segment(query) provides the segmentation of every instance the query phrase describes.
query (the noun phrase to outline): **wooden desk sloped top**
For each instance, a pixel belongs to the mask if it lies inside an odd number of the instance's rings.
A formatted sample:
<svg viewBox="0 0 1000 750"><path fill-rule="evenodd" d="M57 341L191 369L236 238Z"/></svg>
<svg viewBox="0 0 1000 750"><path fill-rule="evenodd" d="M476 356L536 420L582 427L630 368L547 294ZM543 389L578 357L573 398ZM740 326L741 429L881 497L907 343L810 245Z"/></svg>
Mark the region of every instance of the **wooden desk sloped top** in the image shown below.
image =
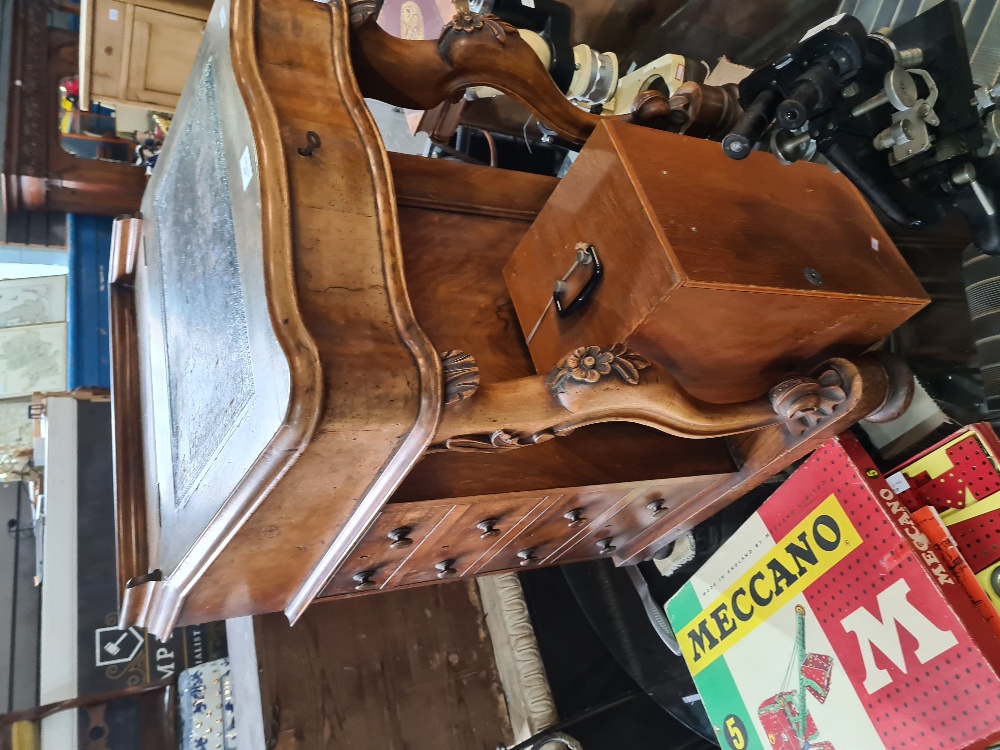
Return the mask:
<svg viewBox="0 0 1000 750"><path fill-rule="evenodd" d="M122 624L140 624L161 635L178 623L284 609L294 618L306 607L428 443L441 406L440 362L412 316L403 281L392 192L384 148L353 80L348 58L346 8L298 0L219 0L165 147L143 200L141 220L120 221L113 260L113 367Z"/></svg>

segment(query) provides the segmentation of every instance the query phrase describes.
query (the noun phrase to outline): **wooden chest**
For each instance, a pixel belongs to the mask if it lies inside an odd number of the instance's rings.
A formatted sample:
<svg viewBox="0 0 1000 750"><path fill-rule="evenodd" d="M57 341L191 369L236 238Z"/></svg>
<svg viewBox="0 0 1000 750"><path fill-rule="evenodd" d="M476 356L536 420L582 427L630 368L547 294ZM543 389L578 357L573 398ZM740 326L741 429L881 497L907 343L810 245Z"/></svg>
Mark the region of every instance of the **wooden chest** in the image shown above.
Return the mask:
<svg viewBox="0 0 1000 750"><path fill-rule="evenodd" d="M756 397L774 385L783 373L807 368L825 357L856 354L884 337L928 303L921 286L865 202L845 178L818 164L781 165L769 154L755 153L740 163L726 158L717 143L615 123L599 126L506 265L503 273L536 369L544 373L574 347L623 343L670 369L690 394L720 403ZM579 265L567 276L580 247L593 246L604 272L587 302L563 319L552 304L554 282L565 277L564 301L571 302L585 286L596 264Z"/></svg>

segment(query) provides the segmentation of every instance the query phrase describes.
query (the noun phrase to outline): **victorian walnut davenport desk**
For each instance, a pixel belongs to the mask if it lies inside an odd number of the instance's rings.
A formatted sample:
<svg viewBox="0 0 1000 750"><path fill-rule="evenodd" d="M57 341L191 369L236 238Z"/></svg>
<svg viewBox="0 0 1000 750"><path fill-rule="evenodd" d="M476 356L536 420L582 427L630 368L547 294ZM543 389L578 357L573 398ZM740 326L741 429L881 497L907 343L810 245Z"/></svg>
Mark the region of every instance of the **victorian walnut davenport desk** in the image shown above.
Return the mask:
<svg viewBox="0 0 1000 750"><path fill-rule="evenodd" d="M635 562L652 554L721 507L864 417L888 420L905 407L912 379L887 359L859 355L926 302L914 276L847 181L814 165L788 167L776 181L766 154L739 164L744 180L667 186L689 192L698 220L726 225L728 215L755 219L747 233L680 235L626 144L648 143L678 166L717 145L621 123L608 124L566 102L515 30L490 17L459 14L439 42L402 42L383 34L371 19L371 5L307 0L219 0L138 217L117 222L112 263L113 397L121 623L143 625L159 636L177 624L283 610L293 622L315 600L610 555L618 564ZM564 138L581 142L595 133L570 172L576 182L386 153L362 95L378 96L401 106L429 107L473 82L500 86L529 105ZM568 236L572 199L563 189L606 191L605 291L574 327L572 320L545 335L567 346L554 363L527 345L512 299L526 266L504 269L517 251L544 254L588 238ZM672 299L680 293L758 294L761 313L718 328L695 346L670 343L692 320L627 321L650 285L624 276L661 278ZM780 270L800 254L829 278L821 288ZM595 315L613 315L621 340L594 340ZM711 280L712 254L727 258L729 279ZM728 305L726 295L710 298L713 316ZM691 396L684 380L714 396ZM804 221L813 231L781 229Z"/></svg>

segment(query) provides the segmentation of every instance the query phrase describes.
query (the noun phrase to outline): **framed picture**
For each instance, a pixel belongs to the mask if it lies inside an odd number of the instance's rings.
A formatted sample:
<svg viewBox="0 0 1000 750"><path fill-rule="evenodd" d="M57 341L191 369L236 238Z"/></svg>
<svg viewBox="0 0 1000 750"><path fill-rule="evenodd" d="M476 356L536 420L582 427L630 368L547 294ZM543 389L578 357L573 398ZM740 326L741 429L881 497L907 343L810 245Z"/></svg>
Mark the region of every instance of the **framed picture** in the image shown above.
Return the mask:
<svg viewBox="0 0 1000 750"><path fill-rule="evenodd" d="M67 320L67 275L55 275L42 277L0 280L0 328L5 328L63 322Z"/></svg>
<svg viewBox="0 0 1000 750"><path fill-rule="evenodd" d="M0 399L28 396L37 391L62 391L66 390L67 366L67 327L65 322L50 324L0 328Z"/></svg>

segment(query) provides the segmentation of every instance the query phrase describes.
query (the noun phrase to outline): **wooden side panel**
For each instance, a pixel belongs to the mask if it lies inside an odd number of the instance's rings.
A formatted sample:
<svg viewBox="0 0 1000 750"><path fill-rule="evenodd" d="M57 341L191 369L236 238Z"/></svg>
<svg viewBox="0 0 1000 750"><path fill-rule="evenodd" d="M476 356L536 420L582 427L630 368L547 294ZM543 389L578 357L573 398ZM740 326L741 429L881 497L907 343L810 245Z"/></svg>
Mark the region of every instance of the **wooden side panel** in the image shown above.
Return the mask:
<svg viewBox="0 0 1000 750"><path fill-rule="evenodd" d="M401 207L399 215L406 275L415 314L438 351L461 350L474 355L480 370L481 383L498 382L535 374L503 279L502 269L527 227L526 222L466 214Z"/></svg>
<svg viewBox="0 0 1000 750"><path fill-rule="evenodd" d="M925 299L924 291L861 195L846 178L823 165L806 162L783 166L769 154L753 151L746 160L735 161L725 156L718 143L619 123L608 123L609 133L666 238L683 276L691 283L718 286L797 290L809 296L842 294L904 300ZM802 271L807 267L814 268L822 277L822 286L812 284Z"/></svg>
<svg viewBox="0 0 1000 750"><path fill-rule="evenodd" d="M93 29L90 44L89 69L90 97L100 100L101 96L117 98L122 97L121 80L126 43L130 30L127 23L130 12L127 3L116 0L95 0L93 10Z"/></svg>
<svg viewBox="0 0 1000 750"><path fill-rule="evenodd" d="M329 748L349 750L493 750L500 744L513 745L503 696L481 607L472 582L446 586L434 586L316 604L292 629L279 613L254 619L265 725L271 720L273 706L277 719L267 740L306 750Z"/></svg>
<svg viewBox="0 0 1000 750"><path fill-rule="evenodd" d="M485 167L444 160L433 160L408 154L388 153L396 187L397 201L402 206L456 213L468 213L522 221L532 222L559 182L557 178Z"/></svg>
<svg viewBox="0 0 1000 750"><path fill-rule="evenodd" d="M791 372L805 372L829 357L856 355L879 341L921 309L923 301L771 293L686 286L674 291L626 342L634 348L669 369L691 395L713 402L733 402L759 397Z"/></svg>
<svg viewBox="0 0 1000 750"><path fill-rule="evenodd" d="M674 261L669 254L669 247L626 171L622 167L622 159L606 129L600 126L591 137L581 155L551 197L504 270L504 275L536 368L544 373L573 348L586 345L608 346L622 342L637 323L654 311L662 298L679 282ZM592 243L604 265L604 278L586 306L570 318L560 319L551 303L554 282L567 274L575 261L577 243ZM567 279L566 299L573 299L590 276L590 267L577 267Z"/></svg>
<svg viewBox="0 0 1000 750"><path fill-rule="evenodd" d="M130 53L127 61L127 80L124 93L127 100L147 103L151 106L175 107L189 77L200 46L205 24L203 20L141 7L134 9Z"/></svg>

